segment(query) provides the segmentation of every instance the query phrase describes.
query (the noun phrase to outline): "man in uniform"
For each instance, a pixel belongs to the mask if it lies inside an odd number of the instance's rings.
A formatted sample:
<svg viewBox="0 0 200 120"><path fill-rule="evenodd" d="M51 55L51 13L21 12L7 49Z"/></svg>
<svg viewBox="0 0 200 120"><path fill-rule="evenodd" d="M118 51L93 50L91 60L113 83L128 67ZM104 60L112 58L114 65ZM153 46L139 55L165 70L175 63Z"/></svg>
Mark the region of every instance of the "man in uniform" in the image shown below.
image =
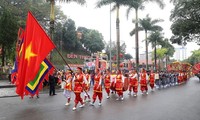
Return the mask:
<svg viewBox="0 0 200 120"><path fill-rule="evenodd" d="M123 87L124 81L124 77L121 72L121 70L118 70L117 73L115 80L115 89L118 95L118 98L115 100L123 100L124 99L123 96Z"/></svg>
<svg viewBox="0 0 200 120"><path fill-rule="evenodd" d="M104 84L107 95L107 99L111 98L110 97L110 92L111 82L111 78L110 71L108 68L106 71L105 80Z"/></svg>
<svg viewBox="0 0 200 120"><path fill-rule="evenodd" d="M102 91L102 77L101 73L99 69L96 69L95 76L94 77L94 81L93 96L93 101L90 103L93 107L96 100L97 96L99 100L99 106L103 105L102 104L101 101L102 103L102 96L103 98Z"/></svg>
<svg viewBox="0 0 200 120"><path fill-rule="evenodd" d="M141 93L142 95L145 91L147 95L148 93L148 88L147 84L148 76L145 69L143 68L140 74L140 88L142 93Z"/></svg>
<svg viewBox="0 0 200 120"><path fill-rule="evenodd" d="M90 101L90 94L87 92L89 92L90 88L90 84L91 78L89 73L90 72L86 70L85 73L85 77L87 81L87 84L84 83L84 89L87 93L87 95L85 92L84 97L84 102L86 102L87 98L89 103Z"/></svg>
<svg viewBox="0 0 200 120"><path fill-rule="evenodd" d="M67 79L64 79L65 83L66 83L64 87L64 91L63 94L67 99L67 101L65 105L68 106L70 103L71 98L72 84L72 71L68 70L67 70L65 78Z"/></svg>
<svg viewBox="0 0 200 120"><path fill-rule="evenodd" d="M132 73L128 76L130 77L129 80L130 78L129 85L129 95L131 95L131 91L133 90L133 94L136 98L138 90L138 76L136 70L132 70Z"/></svg>
<svg viewBox="0 0 200 120"><path fill-rule="evenodd" d="M78 67L77 68L77 72L74 77L73 80L74 86L75 100L74 99L75 104L73 108L73 110L76 110L77 105L80 101L81 105L80 108L84 107L84 103L82 97L81 99L81 94L83 91L83 85L84 83L87 84L87 81L82 71L82 68Z"/></svg>
<svg viewBox="0 0 200 120"><path fill-rule="evenodd" d="M153 92L155 81L155 75L153 71L154 70L151 70L149 76L149 77L150 86L152 90Z"/></svg>

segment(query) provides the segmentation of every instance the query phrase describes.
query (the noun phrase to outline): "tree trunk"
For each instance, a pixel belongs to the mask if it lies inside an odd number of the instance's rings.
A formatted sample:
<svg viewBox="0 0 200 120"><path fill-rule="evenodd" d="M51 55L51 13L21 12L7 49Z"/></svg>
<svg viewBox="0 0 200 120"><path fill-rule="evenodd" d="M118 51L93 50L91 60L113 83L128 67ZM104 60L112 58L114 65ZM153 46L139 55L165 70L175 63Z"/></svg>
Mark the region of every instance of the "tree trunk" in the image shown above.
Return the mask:
<svg viewBox="0 0 200 120"><path fill-rule="evenodd" d="M120 25L119 14L119 3L117 6L117 10L116 23L116 28L117 38L116 36L117 40L117 69L119 69L120 65L120 28L119 23Z"/></svg>
<svg viewBox="0 0 200 120"><path fill-rule="evenodd" d="M4 45L2 45L2 67L5 66L5 62L4 64L5 60L5 54Z"/></svg>
<svg viewBox="0 0 200 120"><path fill-rule="evenodd" d="M146 53L146 70L148 70L148 48L147 35L147 31L145 29L145 41Z"/></svg>
<svg viewBox="0 0 200 120"><path fill-rule="evenodd" d="M135 29L135 41L136 55L136 69L138 72L139 68L139 44L138 31L138 9L135 9L136 18Z"/></svg>
<svg viewBox="0 0 200 120"><path fill-rule="evenodd" d="M50 4L51 6L50 19L50 37L53 42L53 38L54 34L53 36L54 32L54 28L55 16L54 7L55 9L55 0L51 0ZM50 54L50 61L52 61L52 51Z"/></svg>
<svg viewBox="0 0 200 120"><path fill-rule="evenodd" d="M155 41L155 47L154 54L154 58L155 62L154 60L155 65L154 63L155 67L155 69L154 67L155 71L157 71L157 67L156 69L157 64L157 60L156 49L157 49L156 46L157 42L156 44L156 39Z"/></svg>
<svg viewBox="0 0 200 120"><path fill-rule="evenodd" d="M111 7L111 3L110 5L110 47L109 51L110 53L109 54L110 62L109 63L110 71L112 71L112 64L111 60L112 61L111 57L112 55L111 50L112 52L111 48L112 50L112 45L111 32L111 11L112 13L111 9L112 11Z"/></svg>

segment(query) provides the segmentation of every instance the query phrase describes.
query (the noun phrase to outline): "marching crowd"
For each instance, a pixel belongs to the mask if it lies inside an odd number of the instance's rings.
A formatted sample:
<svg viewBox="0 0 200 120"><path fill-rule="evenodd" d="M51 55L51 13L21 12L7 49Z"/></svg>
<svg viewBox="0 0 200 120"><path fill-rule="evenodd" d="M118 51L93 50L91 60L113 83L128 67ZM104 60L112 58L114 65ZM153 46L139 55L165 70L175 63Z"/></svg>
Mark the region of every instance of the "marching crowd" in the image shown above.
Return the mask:
<svg viewBox="0 0 200 120"><path fill-rule="evenodd" d="M92 105L93 107L95 102L98 97L98 105L100 106L102 105L103 93L103 89L105 89L107 95L107 99L111 98L109 94L116 93L118 97L116 100L124 100L124 99L123 95L125 91L128 91L128 95L132 95L136 97L137 97L139 89L141 92L141 94L148 94L148 86L150 86L150 89L154 92L155 88L159 89L177 85L184 83L188 80L188 76L187 72L181 71L177 72L173 71L171 72L163 71L159 72L155 72L152 70L149 72L142 68L140 72L135 71L137 70L132 70L128 72L122 72L121 70L113 71L107 70L103 72L98 69L95 70L95 72L89 73L87 70L83 72L82 68L78 67L77 68L76 73L71 72L73 71L68 70L65 72L59 72L58 74L58 78L62 80L62 81L61 85L64 90L63 94L67 99L66 105L67 107L70 103L71 99L71 94L74 93L75 97L73 110L76 110L77 108L78 103L80 102L80 108L84 107L86 101L90 103L91 107ZM94 92L93 93L92 97L89 93L89 90L90 91ZM82 98L81 93L84 93L84 98Z"/></svg>

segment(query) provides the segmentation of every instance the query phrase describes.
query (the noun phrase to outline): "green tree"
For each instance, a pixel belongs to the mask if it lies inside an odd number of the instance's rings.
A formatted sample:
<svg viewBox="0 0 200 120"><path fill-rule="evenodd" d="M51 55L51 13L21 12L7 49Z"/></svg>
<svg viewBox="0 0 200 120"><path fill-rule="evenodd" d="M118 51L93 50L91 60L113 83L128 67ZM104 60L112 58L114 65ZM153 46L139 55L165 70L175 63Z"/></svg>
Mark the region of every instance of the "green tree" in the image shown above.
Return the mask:
<svg viewBox="0 0 200 120"><path fill-rule="evenodd" d="M159 23L157 22L161 22L164 20L160 19L155 19L151 20L153 19L148 16L150 15L146 15L146 18L140 19L139 18L138 24L139 22L138 27L138 31L140 31L144 30L145 32L145 40L146 56L146 68L148 71L148 48L147 33L150 31L158 31L156 30L161 31L163 30L161 26L155 24ZM131 36L135 34L136 29L134 28L130 33ZM134 20L133 22L135 22Z"/></svg>
<svg viewBox="0 0 200 120"><path fill-rule="evenodd" d="M84 27L80 27L76 30L82 34L82 39L80 40L84 47L89 50L93 53L100 51L102 51L104 49L105 45L103 40L103 36L102 35L99 31L91 29L88 29Z"/></svg>
<svg viewBox="0 0 200 120"><path fill-rule="evenodd" d="M156 56L159 61L159 65L157 66L159 66L159 70L161 70L161 67L163 70L164 66L163 61L167 53L168 49L166 48L158 48L156 51ZM154 56L155 52L154 52L153 56L156 57ZM154 59L155 59L156 58L154 58Z"/></svg>
<svg viewBox="0 0 200 120"><path fill-rule="evenodd" d="M76 32L76 28L75 23L72 19L68 19L63 26L62 33L64 48L68 50L72 49L76 49L80 47L79 45L81 44L77 42L79 42L77 38Z"/></svg>
<svg viewBox="0 0 200 120"><path fill-rule="evenodd" d="M166 38L167 39L163 39L165 40L161 42L161 44L162 48L166 48L167 49L166 56L166 67L168 63L169 60L170 62L170 57L174 57L173 56L175 52L175 49L173 45L168 42L170 41Z"/></svg>
<svg viewBox="0 0 200 120"><path fill-rule="evenodd" d="M111 45L112 43L111 52L111 56L112 54L111 58L114 60L115 60L117 55L116 54L117 46L115 42L113 40L112 42ZM120 46L120 53L121 57L120 55L121 59L122 60L123 60L122 56L124 55L124 59L125 57L126 49L126 45L124 41ZM108 55L108 59L110 56L109 52L110 54L110 43L106 43L105 47L106 45L105 49L106 53Z"/></svg>
<svg viewBox="0 0 200 120"><path fill-rule="evenodd" d="M15 44L14 44L17 38L17 30L18 28L17 23L17 19L13 16L12 15L9 11L4 10L2 16L0 18L0 43L2 50L2 66L4 66L5 61L5 57L8 58L12 59L13 61L14 57L15 56L8 56L10 55L5 52L12 53L13 53L15 49L13 49ZM8 54L7 55L7 56L4 55Z"/></svg>
<svg viewBox="0 0 200 120"><path fill-rule="evenodd" d="M45 1L50 2L51 9L50 10L50 35L53 40L54 27L55 19L55 1L57 0L47 0ZM58 0L56 1L63 2L68 2L66 3L71 2L77 2L77 3L82 5L85 4L85 0Z"/></svg>
<svg viewBox="0 0 200 120"><path fill-rule="evenodd" d="M133 58L131 54L128 53L124 55L124 58L127 60L129 60Z"/></svg>
<svg viewBox="0 0 200 120"><path fill-rule="evenodd" d="M200 15L199 17L200 1L198 0L172 0L172 3L173 1L175 7L171 13L171 14L170 18L173 23L171 26L171 28L173 35L170 40L173 42L171 43L176 43L180 45L184 44L184 45L188 42L194 41L198 43L196 44L200 44Z"/></svg>
<svg viewBox="0 0 200 120"><path fill-rule="evenodd" d="M192 51L192 55L185 61L189 62L192 66L193 65L200 62L200 49Z"/></svg>
<svg viewBox="0 0 200 120"><path fill-rule="evenodd" d="M100 7L112 4L114 4L112 10L116 10L116 30L117 34L116 32L117 35L116 40L117 38L116 42L117 40L117 51L116 49L117 53L117 69L119 69L120 61L120 25L119 12L120 6L124 5L126 1L127 0L99 0L97 3L97 7L100 8Z"/></svg>
<svg viewBox="0 0 200 120"><path fill-rule="evenodd" d="M139 62L139 44L138 29L138 22L139 24L138 19L138 10L143 10L145 6L146 3L153 2L157 3L160 7L160 8L164 8L164 4L163 0L125 0L126 2L124 3L128 6L127 13L127 18L129 14L132 9L136 10L135 11L135 22L136 20L135 25L135 39L136 55L136 67L138 70Z"/></svg>
<svg viewBox="0 0 200 120"><path fill-rule="evenodd" d="M156 31L157 32L152 32L148 38L150 44L151 43L152 44L152 48L154 48L154 66L155 64L154 69L156 70L157 61L157 57L156 53L158 53L156 51L157 47L155 46L160 45L161 45L163 40L163 36L160 32Z"/></svg>

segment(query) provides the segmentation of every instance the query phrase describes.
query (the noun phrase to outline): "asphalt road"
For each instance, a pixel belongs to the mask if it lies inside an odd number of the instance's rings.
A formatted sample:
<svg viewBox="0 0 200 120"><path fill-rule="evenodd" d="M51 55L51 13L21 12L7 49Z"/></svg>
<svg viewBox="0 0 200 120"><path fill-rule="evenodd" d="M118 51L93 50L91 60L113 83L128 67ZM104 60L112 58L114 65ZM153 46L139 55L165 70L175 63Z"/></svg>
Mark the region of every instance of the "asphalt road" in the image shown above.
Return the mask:
<svg viewBox="0 0 200 120"><path fill-rule="evenodd" d="M125 97L124 101L116 101L116 96L112 95L110 99L106 99L106 95L104 95L102 106L98 106L98 100L95 104L95 106L89 106L88 102L84 108L77 108L76 112L72 110L74 103L72 101L70 106L65 106L66 99L61 92L54 96L48 96L48 94L41 94L39 99L35 98L30 100L27 96L23 101L18 97L0 98L0 120L200 120L200 84L197 78L192 78L185 84L181 85L154 91L149 93L148 95L141 95L141 94L136 97L128 96L128 92L125 92Z"/></svg>

